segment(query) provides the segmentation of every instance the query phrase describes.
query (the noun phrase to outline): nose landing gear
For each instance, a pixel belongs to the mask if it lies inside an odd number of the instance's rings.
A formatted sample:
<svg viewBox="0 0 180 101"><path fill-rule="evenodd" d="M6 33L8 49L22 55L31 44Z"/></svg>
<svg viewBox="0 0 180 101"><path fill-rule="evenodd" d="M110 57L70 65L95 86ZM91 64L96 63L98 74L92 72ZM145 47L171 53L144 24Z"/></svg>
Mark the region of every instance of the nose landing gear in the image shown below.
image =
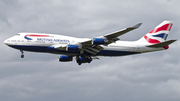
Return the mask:
<svg viewBox="0 0 180 101"><path fill-rule="evenodd" d="M23 50L20 50L21 54L21 58L24 58L23 52L24 54Z"/></svg>

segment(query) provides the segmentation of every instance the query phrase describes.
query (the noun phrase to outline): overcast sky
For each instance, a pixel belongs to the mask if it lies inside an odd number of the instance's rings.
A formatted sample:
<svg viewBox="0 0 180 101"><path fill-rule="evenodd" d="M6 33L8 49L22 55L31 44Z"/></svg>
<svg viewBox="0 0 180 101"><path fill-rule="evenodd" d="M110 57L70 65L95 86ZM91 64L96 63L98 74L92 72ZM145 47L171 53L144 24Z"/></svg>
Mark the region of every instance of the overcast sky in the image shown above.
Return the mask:
<svg viewBox="0 0 180 101"><path fill-rule="evenodd" d="M20 32L31 32L50 33L66 35L77 37L83 37L92 38L106 34L129 27L141 22L143 25L139 28L120 37L121 40L125 40L132 41L137 40L150 31L160 23L165 20L170 20L175 22L167 39L180 39L180 12L179 10L180 0L73 0L0 0L0 44L1 48L0 55L0 100L3 101L60 101L180 101L180 41L173 43L168 50L123 57L100 57L100 60L95 60L90 64L83 64L79 66L74 62L76 61L63 63L58 62L57 55L51 54L39 53L25 52L25 58L21 60L20 56L21 54L19 50L12 49L4 44L4 40Z"/></svg>

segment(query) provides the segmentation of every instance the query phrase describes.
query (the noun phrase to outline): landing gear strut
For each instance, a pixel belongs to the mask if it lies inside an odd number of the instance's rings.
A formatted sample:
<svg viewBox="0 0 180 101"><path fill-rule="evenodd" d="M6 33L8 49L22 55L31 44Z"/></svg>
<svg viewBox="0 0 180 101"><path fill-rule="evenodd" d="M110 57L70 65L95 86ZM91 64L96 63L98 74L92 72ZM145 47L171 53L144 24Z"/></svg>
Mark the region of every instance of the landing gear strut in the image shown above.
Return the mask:
<svg viewBox="0 0 180 101"><path fill-rule="evenodd" d="M20 50L21 54L21 58L24 58L23 52L24 54L23 50Z"/></svg>

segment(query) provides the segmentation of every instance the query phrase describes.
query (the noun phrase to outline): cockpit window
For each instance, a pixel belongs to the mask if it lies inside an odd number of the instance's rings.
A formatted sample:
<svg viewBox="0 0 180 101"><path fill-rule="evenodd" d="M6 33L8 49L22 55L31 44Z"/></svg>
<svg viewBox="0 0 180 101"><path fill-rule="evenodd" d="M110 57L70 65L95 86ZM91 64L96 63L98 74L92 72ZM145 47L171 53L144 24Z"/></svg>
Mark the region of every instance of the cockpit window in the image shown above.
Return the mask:
<svg viewBox="0 0 180 101"><path fill-rule="evenodd" d="M21 34L15 34L19 36Z"/></svg>

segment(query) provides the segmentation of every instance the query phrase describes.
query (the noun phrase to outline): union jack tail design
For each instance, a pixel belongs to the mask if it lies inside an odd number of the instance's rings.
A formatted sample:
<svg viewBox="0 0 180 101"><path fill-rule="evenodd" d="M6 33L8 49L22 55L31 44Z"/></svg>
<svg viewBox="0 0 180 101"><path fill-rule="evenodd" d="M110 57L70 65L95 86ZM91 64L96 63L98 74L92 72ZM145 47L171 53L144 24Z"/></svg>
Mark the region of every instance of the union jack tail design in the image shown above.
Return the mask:
<svg viewBox="0 0 180 101"><path fill-rule="evenodd" d="M160 43L166 41L167 35L168 37L169 31L170 31L173 24L173 22L171 21L164 21L152 30L139 40L138 41L146 42L150 44L155 44Z"/></svg>

